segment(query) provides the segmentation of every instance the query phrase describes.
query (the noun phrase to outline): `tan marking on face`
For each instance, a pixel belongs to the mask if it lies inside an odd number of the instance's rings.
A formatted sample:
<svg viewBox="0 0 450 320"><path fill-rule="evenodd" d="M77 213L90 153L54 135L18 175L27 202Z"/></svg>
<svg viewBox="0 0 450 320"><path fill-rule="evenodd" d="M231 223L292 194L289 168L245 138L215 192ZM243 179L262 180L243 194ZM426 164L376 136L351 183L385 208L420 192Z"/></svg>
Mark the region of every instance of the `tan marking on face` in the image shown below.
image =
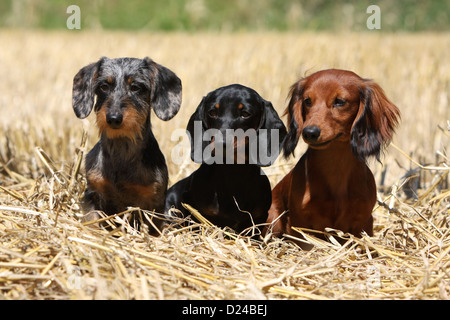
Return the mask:
<svg viewBox="0 0 450 320"><path fill-rule="evenodd" d="M111 128L108 124L106 119L107 113L107 109L104 104L96 114L96 122L99 129L99 134L105 133L108 138L112 139L124 137L131 139L134 143L138 139L142 139L142 133L145 123L147 119L145 115L138 112L134 107L130 106L125 107L123 114L123 119L122 123L120 127L116 129Z"/></svg>

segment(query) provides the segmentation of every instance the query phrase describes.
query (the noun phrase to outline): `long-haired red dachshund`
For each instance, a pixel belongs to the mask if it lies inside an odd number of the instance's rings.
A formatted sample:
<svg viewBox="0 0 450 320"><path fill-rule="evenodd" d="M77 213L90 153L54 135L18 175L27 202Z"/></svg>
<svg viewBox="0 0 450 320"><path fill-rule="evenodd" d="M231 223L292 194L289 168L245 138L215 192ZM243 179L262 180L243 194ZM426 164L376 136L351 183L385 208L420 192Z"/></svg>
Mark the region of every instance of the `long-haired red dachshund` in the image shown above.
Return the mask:
<svg viewBox="0 0 450 320"><path fill-rule="evenodd" d="M383 148L391 139L400 118L400 113L397 107L388 100L380 86L371 80L365 79L350 71L331 69L317 72L296 82L292 87L290 93L290 101L285 113L288 117L288 133L283 144L285 158L293 153L300 137L308 144L308 149L290 173L285 176L272 191L272 204L268 216L269 227L275 235L289 234L299 236L290 227L298 227L322 231L328 227L348 232L359 237L363 231L373 236L373 224L372 211L376 201L376 186L373 175L365 162L368 157L374 156L378 159Z"/></svg>

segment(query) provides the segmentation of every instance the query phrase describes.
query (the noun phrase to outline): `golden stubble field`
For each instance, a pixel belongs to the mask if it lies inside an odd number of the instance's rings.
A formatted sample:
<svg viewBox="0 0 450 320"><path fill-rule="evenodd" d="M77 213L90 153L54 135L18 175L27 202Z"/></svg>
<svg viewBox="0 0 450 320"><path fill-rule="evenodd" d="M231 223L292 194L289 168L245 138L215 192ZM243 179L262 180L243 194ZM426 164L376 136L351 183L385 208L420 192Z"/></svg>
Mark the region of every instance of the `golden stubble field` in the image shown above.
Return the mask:
<svg viewBox="0 0 450 320"><path fill-rule="evenodd" d="M317 33L251 33L219 34L91 32L2 31L0 38L0 293L7 299L364 299L446 299L450 297L450 233L448 176L450 129L450 83L449 34ZM114 235L79 221L80 211L77 203L84 189L83 169L78 170L76 165L97 140L97 132L92 117L82 121L75 117L71 104L72 79L78 69L103 57L149 57L174 71L183 81L183 102L179 114L168 123L152 117L153 129L168 163L171 184L197 168L188 157L181 164L172 162L172 151L181 142L171 138L175 129L183 129L203 96L218 87L238 82L256 90L282 114L286 106L289 87L300 77L325 68L348 69L378 82L402 113L402 121L382 163L370 162L379 186L379 204L374 210L376 236L357 239L347 235L348 240L343 246L336 242L324 243L311 239L316 245L312 251L301 251L295 244L277 239L256 242L245 237L226 237L223 230L202 225L199 230L167 230L157 239L133 230L119 229ZM297 159L279 160L272 167L264 169L273 186L291 169ZM404 174L420 165L424 165L409 182L420 182L417 199L405 197ZM301 143L295 151L298 159L305 148ZM86 147L81 146L83 130L87 131Z"/></svg>

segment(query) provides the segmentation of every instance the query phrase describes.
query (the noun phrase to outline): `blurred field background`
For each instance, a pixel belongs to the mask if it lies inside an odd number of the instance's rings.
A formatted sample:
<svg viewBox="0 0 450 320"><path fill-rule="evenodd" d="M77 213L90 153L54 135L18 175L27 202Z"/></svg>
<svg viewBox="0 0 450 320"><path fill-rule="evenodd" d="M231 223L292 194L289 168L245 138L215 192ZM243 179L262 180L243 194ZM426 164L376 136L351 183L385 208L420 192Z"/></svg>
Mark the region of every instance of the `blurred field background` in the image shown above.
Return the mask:
<svg viewBox="0 0 450 320"><path fill-rule="evenodd" d="M366 10L369 5L379 5L383 10L383 31L449 31L449 3L445 0L427 0L423 1L405 0L391 1L387 0L367 1L342 0L330 1L268 0L264 1L244 0L165 0L146 1L134 0L83 0L71 1L49 0L3 0L0 4L0 27L36 27L48 29L59 29L65 26L67 17L66 8L70 5L77 5L83 8L82 24L84 28L94 29L187 31L191 32L207 30L220 31L253 31L258 30L287 31L322 30L366 31Z"/></svg>
<svg viewBox="0 0 450 320"><path fill-rule="evenodd" d="M153 1L47 1L1 1L0 6L0 259L0 294L7 299L294 299L365 299L444 299L450 297L450 233L448 176L450 129L450 30L448 1L380 1L382 29L371 31L366 28L368 2L238 1ZM376 235L359 240L349 236L346 245L318 243L311 252L303 252L290 242L272 239L265 243L256 243L244 237L228 238L216 227L203 227L200 232L168 230L160 238L150 238L135 231L125 232L121 229L114 235L81 223L78 203L85 186L83 171L76 166L98 138L92 117L82 121L75 117L71 104L72 79L78 69L103 57L149 57L177 73L183 83L183 102L179 114L167 123L152 115L153 130L169 165L171 185L197 168L187 157L181 165L173 162L172 151L181 142L170 138L175 129L182 129L204 95L220 86L238 82L251 87L273 103L281 116L286 106L289 87L300 77L325 68L348 69L377 82L402 112L402 121L382 163L370 162L379 186L379 205L374 209ZM299 143L295 159L279 159L275 165L264 169L273 186L290 170L305 148ZM67 6L71 4L79 4L82 16L81 30L66 30ZM87 143L82 145L83 131L87 131ZM414 170L409 180L404 175Z"/></svg>

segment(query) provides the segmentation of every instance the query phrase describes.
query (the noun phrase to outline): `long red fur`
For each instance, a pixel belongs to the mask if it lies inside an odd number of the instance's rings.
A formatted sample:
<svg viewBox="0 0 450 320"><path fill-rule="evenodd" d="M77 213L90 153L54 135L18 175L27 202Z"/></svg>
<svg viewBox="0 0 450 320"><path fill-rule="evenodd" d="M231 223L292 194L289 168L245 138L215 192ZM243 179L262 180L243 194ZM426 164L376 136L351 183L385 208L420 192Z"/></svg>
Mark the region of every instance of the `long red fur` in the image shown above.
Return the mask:
<svg viewBox="0 0 450 320"><path fill-rule="evenodd" d="M323 231L328 227L361 236L362 231L373 236L373 223L372 212L376 199L376 185L372 174L365 161L370 155L379 158L380 153L391 139L400 117L399 109L388 100L380 86L370 80L364 79L350 71L331 69L317 72L296 82L292 87L290 93L290 100L287 110L289 131L283 146L286 157L292 154L302 134L304 128L316 127L320 129L320 135L317 141L312 142L303 137L309 145L307 150L296 165L275 187L272 192L272 205L269 211L267 232L272 232L276 235L288 234L298 237L298 233L291 228L296 227ZM346 102L343 106L336 104L336 98Z"/></svg>

